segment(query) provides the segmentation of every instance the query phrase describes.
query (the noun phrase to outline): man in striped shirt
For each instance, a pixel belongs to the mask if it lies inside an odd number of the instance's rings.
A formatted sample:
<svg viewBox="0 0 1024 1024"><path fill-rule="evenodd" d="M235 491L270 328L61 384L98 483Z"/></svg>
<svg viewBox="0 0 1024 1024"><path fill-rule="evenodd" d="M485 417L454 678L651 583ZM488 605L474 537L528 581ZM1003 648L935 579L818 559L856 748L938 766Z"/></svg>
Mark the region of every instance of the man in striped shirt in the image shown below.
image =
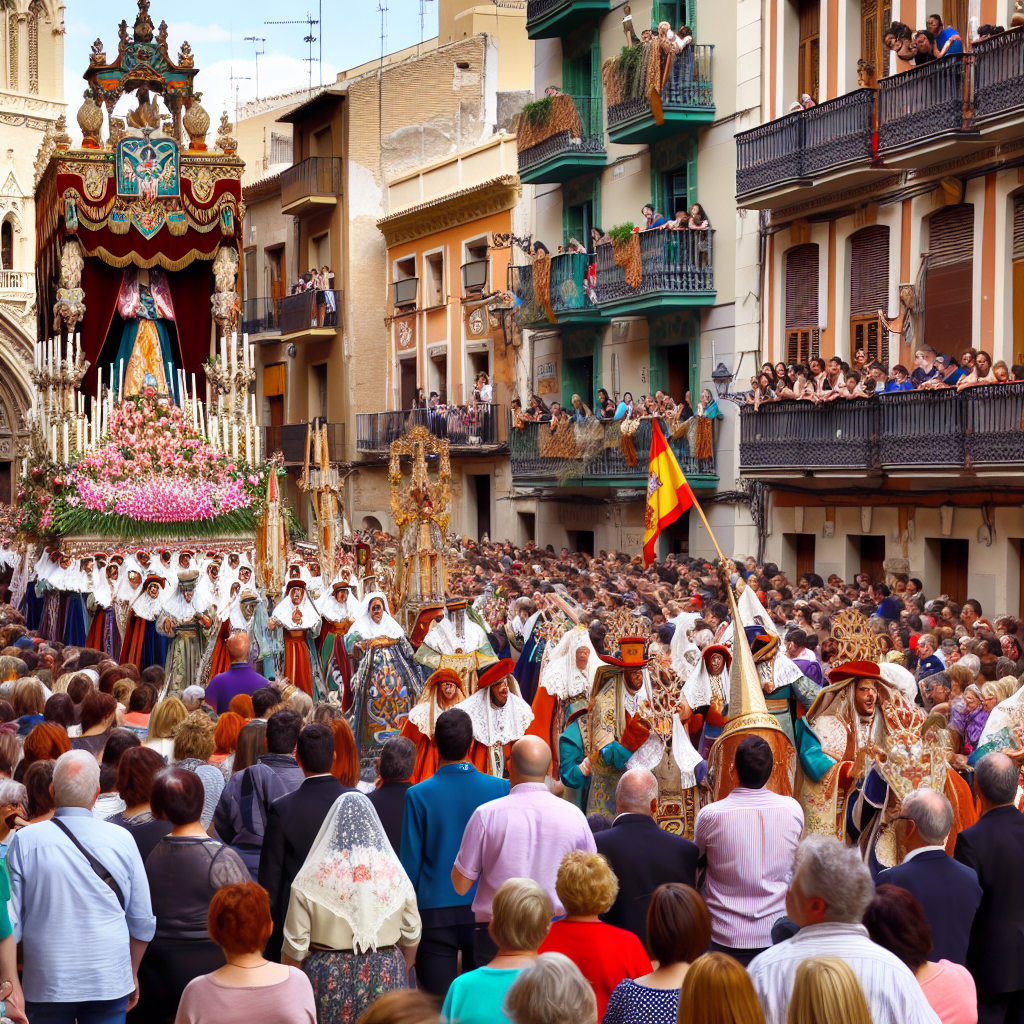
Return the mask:
<svg viewBox="0 0 1024 1024"><path fill-rule="evenodd" d="M798 801L766 789L773 767L772 749L763 738L751 734L738 744L730 771L738 784L725 798L702 807L695 821L695 841L707 869L703 894L712 918L712 949L728 953L745 965L771 943L771 927L785 912L786 891L805 818Z"/></svg>
<svg viewBox="0 0 1024 1024"><path fill-rule="evenodd" d="M848 848L832 837L810 835L799 845L786 901L787 914L801 929L794 937L763 952L750 963L748 970L768 1024L786 1024L797 965L806 959L821 956L841 957L851 968L861 984L874 1024L940 1024L939 1019L928 1003L913 973L891 952L872 942L860 921L875 892L870 872L856 848Z"/></svg>

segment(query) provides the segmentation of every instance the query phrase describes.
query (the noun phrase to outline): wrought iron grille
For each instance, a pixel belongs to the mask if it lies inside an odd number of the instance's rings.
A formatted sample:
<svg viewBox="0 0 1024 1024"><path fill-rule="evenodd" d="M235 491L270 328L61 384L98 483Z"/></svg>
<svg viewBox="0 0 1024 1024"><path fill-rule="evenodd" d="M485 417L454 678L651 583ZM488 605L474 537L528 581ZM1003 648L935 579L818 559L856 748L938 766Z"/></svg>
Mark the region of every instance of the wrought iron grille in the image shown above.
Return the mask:
<svg viewBox="0 0 1024 1024"><path fill-rule="evenodd" d="M597 256L596 292L598 304L621 301L635 296L659 292L692 293L706 293L714 290L713 251L714 231L710 229L701 231L652 229L640 233L642 280L638 289L631 288L625 278L625 267L616 264L611 243L598 245Z"/></svg>
<svg viewBox="0 0 1024 1024"><path fill-rule="evenodd" d="M714 45L698 45L686 48L675 60L661 97L663 111L683 111L693 108L714 108L712 66ZM636 117L650 114L650 94L632 96L617 104L608 107L607 116L609 130Z"/></svg>
<svg viewBox="0 0 1024 1024"><path fill-rule="evenodd" d="M520 173L528 171L554 158L575 153L599 154L604 152L604 142L601 121L601 97L572 96L572 98L580 118L582 135L578 137L572 135L568 130L556 133L538 144L520 152L518 156L518 165Z"/></svg>
<svg viewBox="0 0 1024 1024"><path fill-rule="evenodd" d="M965 129L970 112L970 63L974 58L969 54L952 54L906 73L882 79L879 83L879 150L883 151L937 135Z"/></svg>
<svg viewBox="0 0 1024 1024"><path fill-rule="evenodd" d="M357 414L357 451L369 453L387 453L390 444L418 425L426 427L434 436L448 440L453 448L477 448L488 446L488 454L493 454L494 446L505 443L499 438L500 405L471 403L464 406L450 406L439 409L416 409Z"/></svg>
<svg viewBox="0 0 1024 1024"><path fill-rule="evenodd" d="M974 104L976 117L981 120L1006 113L1024 110L1024 27L1019 27L973 44L972 48L975 62L975 89Z"/></svg>

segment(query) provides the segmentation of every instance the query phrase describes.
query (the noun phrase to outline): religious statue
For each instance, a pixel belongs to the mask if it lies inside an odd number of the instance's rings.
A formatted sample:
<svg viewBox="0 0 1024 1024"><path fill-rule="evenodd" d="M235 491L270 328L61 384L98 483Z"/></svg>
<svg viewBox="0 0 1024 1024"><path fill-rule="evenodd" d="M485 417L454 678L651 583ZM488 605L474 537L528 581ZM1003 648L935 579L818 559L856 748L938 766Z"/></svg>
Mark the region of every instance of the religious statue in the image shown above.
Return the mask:
<svg viewBox="0 0 1024 1024"><path fill-rule="evenodd" d="M219 326L222 334L230 333L237 324L240 307L236 286L238 270L238 253L228 245L220 245L212 266L215 279L216 292L211 299L213 317Z"/></svg>
<svg viewBox="0 0 1024 1024"><path fill-rule="evenodd" d="M106 63L106 55L103 44L100 38L97 38L91 46L90 59L90 67L103 67Z"/></svg>
<svg viewBox="0 0 1024 1024"><path fill-rule="evenodd" d="M167 277L162 269L155 267L147 271L130 266L124 270L116 308L124 323L120 346L117 353L116 372L120 385L120 395L141 395L146 386L153 386L158 393L168 394L174 364L167 321L176 321Z"/></svg>
<svg viewBox="0 0 1024 1024"><path fill-rule="evenodd" d="M70 237L65 243L61 253L59 286L53 312L55 329L59 331L62 322L66 324L69 337L74 333L76 325L85 315L84 291L81 286L81 277L84 266L84 261L78 240Z"/></svg>

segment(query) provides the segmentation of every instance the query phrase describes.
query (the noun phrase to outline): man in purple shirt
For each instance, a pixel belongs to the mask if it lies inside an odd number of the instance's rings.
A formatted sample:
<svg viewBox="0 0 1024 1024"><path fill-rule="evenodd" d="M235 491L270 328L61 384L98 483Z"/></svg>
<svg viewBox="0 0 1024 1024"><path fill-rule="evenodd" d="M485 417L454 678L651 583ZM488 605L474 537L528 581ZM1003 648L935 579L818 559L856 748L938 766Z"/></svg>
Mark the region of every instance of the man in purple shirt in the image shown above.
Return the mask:
<svg viewBox="0 0 1024 1024"><path fill-rule="evenodd" d="M205 701L220 714L228 712L230 701L239 694L247 694L251 696L255 691L267 685L266 678L250 666L248 661L251 639L249 633L237 632L228 637L224 644L231 659L231 665L228 670L214 677L206 689Z"/></svg>
<svg viewBox="0 0 1024 1024"><path fill-rule="evenodd" d="M453 887L459 895L467 894L476 880L480 879L472 907L476 922L474 953L476 965L486 965L498 952L488 932L493 895L508 878L530 878L542 886L551 899L556 917L564 915L564 910L555 890L555 879L564 854L574 849L596 853L596 845L585 816L575 805L552 794L543 782L551 767L551 751L546 742L535 736L527 736L514 743L509 764L511 788L509 795L483 804L474 811L466 827L451 875Z"/></svg>

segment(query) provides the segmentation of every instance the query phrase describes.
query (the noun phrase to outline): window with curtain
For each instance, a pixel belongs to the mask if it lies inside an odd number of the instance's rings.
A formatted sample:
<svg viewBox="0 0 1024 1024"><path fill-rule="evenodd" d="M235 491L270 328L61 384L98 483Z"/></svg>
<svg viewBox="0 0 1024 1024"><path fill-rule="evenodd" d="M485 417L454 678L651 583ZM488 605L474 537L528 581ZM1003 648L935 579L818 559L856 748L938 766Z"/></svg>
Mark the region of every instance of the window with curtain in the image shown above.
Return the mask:
<svg viewBox="0 0 1024 1024"><path fill-rule="evenodd" d="M888 312L889 274L889 227L873 226L860 230L851 237L850 330L851 353L864 348L869 360L879 360L888 366L888 332L880 328L878 309Z"/></svg>
<svg viewBox="0 0 1024 1024"><path fill-rule="evenodd" d="M786 254L785 275L785 317L786 339L785 358L788 363L805 363L813 356L819 354L820 331L819 326L819 248L817 244L809 243L794 247Z"/></svg>
<svg viewBox="0 0 1024 1024"><path fill-rule="evenodd" d="M798 89L800 95L808 94L817 102L819 98L820 38L820 0L799 0L799 56Z"/></svg>

